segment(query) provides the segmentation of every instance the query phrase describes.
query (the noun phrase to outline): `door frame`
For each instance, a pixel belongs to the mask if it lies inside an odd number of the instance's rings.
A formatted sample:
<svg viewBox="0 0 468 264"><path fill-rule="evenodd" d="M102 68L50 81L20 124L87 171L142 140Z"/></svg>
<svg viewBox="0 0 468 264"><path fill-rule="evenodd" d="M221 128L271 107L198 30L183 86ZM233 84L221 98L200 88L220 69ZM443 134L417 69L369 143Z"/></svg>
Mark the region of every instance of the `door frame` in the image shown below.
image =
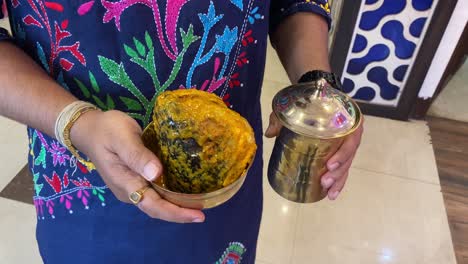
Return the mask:
<svg viewBox="0 0 468 264"><path fill-rule="evenodd" d="M400 120L408 120L412 111L415 106L418 93L422 85L444 33L457 2L457 0L440 0L435 8L433 16L428 27L427 32L423 40L419 51L414 62L417 67L413 67L409 73L408 80L404 87L397 107L372 104L358 101L360 107L364 114L379 116ZM333 71L342 77L346 60L353 36L356 23L359 16L361 1L355 0L344 0L340 18L335 31L334 41L330 53L330 61Z"/></svg>
<svg viewBox="0 0 468 264"><path fill-rule="evenodd" d="M433 103L445 88L452 78L459 70L463 65L467 59L468 49L468 24L466 24L462 34L458 42L454 51L451 56L450 60L434 93L434 95L430 98L426 99L418 97L412 112L411 117L415 119L424 119Z"/></svg>

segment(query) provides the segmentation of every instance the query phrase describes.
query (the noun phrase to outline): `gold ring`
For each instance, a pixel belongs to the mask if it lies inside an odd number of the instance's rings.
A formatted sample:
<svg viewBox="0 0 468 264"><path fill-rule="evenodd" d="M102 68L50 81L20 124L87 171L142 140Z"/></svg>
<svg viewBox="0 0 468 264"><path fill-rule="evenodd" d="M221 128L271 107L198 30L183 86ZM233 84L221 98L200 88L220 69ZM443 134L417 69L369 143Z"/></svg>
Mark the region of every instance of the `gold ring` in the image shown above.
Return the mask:
<svg viewBox="0 0 468 264"><path fill-rule="evenodd" d="M150 188L148 185L134 192L130 193L129 198L131 202L135 205L137 205L143 198L144 192L145 192Z"/></svg>

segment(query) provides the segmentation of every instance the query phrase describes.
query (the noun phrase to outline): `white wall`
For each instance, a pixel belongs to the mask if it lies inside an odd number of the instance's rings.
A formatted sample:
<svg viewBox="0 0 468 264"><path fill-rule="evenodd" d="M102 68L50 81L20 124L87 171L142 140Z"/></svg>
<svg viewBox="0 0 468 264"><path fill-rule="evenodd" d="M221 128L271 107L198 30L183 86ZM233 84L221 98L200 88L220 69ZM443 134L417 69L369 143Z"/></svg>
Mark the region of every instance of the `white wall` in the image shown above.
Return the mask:
<svg viewBox="0 0 468 264"><path fill-rule="evenodd" d="M445 32L442 40L438 48L420 91L418 97L425 100L433 97L433 96L446 68L457 45L465 27L468 21L468 0L458 0L457 6L456 6Z"/></svg>

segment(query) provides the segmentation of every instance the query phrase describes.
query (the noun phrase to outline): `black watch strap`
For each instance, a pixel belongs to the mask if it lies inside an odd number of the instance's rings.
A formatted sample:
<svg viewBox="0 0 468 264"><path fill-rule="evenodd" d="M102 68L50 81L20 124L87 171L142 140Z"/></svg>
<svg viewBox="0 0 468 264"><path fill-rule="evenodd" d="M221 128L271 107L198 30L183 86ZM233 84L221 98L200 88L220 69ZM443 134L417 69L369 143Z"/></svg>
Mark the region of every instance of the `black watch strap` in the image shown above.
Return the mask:
<svg viewBox="0 0 468 264"><path fill-rule="evenodd" d="M322 78L326 80L332 87L341 91L342 91L342 85L340 80L336 74L319 70L314 70L312 71L306 72L306 73L302 75L298 82L298 83L311 82L316 81Z"/></svg>

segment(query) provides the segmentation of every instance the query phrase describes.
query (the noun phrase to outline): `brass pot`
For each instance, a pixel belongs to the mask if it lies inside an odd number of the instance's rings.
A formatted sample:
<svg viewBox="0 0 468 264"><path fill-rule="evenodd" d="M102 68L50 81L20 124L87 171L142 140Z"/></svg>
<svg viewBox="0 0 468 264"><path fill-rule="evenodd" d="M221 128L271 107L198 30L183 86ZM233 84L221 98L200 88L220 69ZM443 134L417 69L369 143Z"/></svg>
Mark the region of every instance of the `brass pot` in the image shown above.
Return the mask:
<svg viewBox="0 0 468 264"><path fill-rule="evenodd" d="M273 189L281 196L291 201L302 203L310 203L320 201L327 195L327 191L321 185L321 178L327 171L326 162L339 148L347 136L351 134L359 127L362 117L358 105L347 95L331 87L323 78L315 82L293 85L285 88L276 94L273 100L273 111L283 126L281 131L275 142L268 169L268 180Z"/></svg>
<svg viewBox="0 0 468 264"><path fill-rule="evenodd" d="M172 203L185 208L200 209L206 209L218 206L224 203L230 199L239 191L245 180L247 174L252 164L255 155L254 154L252 160L249 164L249 167L245 169L239 178L229 185L213 192L197 194L191 194L175 192L168 189L164 183L164 174L153 182L150 182L154 190L166 200ZM143 130L142 138L144 145L158 156L159 151L158 150L157 137L153 128L153 121Z"/></svg>

